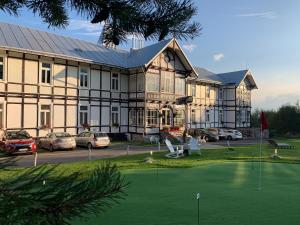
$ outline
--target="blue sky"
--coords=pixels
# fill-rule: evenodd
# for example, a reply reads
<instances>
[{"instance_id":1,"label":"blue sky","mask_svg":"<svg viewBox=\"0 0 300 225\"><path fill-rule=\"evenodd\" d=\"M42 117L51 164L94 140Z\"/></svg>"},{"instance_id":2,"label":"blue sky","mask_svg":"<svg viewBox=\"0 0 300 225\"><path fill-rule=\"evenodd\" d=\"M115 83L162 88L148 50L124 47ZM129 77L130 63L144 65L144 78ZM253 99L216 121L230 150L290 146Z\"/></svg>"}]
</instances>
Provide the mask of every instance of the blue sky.
<instances>
[{"instance_id":1,"label":"blue sky","mask_svg":"<svg viewBox=\"0 0 300 225\"><path fill-rule=\"evenodd\" d=\"M300 1L298 0L219 0L195 0L198 10L198 15L193 19L201 23L203 29L200 36L193 40L183 41L180 42L192 64L206 68L214 72L226 72L248 68L250 68L257 82L259 89L253 92L253 107L258 108L267 109L276 108L280 105L289 103L294 104L300 97L300 25ZM74 13L71 13L70 24L65 30L57 29L49 29L53 32L94 42L98 40L101 29L100 25L92 25L87 21ZM20 16L16 17L0 12L0 21L18 24L37 29L48 30L47 25L42 23L41 19L24 10L20 12Z\"/></svg>"}]
</instances>

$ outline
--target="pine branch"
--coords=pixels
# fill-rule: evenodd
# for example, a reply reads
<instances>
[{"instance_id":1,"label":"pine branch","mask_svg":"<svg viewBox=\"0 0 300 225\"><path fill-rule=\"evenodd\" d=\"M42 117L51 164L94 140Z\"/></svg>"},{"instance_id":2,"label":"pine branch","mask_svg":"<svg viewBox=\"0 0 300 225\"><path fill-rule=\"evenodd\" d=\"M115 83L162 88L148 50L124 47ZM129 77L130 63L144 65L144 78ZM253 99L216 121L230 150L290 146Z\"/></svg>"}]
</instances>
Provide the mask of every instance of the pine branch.
<instances>
[{"instance_id":1,"label":"pine branch","mask_svg":"<svg viewBox=\"0 0 300 225\"><path fill-rule=\"evenodd\" d=\"M101 166L86 174L79 172L75 172L67 175L61 172L58 173L59 166L47 166L45 165L34 168L28 168L12 177L0 180L0 224L28 224L32 225L47 224L68 224L75 218L79 218L89 214L98 214L118 203L126 196L125 190L128 184L120 173L115 165L106 163ZM42 183L46 181L45 185Z\"/></svg>"}]
</instances>

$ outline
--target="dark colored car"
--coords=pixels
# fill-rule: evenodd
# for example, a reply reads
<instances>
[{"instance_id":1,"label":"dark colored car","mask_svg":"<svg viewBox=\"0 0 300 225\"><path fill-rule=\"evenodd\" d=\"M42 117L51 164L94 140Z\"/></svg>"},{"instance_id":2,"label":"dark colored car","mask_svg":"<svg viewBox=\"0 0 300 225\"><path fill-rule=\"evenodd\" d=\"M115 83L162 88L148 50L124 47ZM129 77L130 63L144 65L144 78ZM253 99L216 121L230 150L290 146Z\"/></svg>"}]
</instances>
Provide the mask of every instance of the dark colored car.
<instances>
[{"instance_id":1,"label":"dark colored car","mask_svg":"<svg viewBox=\"0 0 300 225\"><path fill-rule=\"evenodd\" d=\"M198 134L199 132L199 136L207 142L214 142L219 140L219 136L213 133L208 131L209 130L203 129L199 129Z\"/></svg>"},{"instance_id":2,"label":"dark colored car","mask_svg":"<svg viewBox=\"0 0 300 225\"><path fill-rule=\"evenodd\" d=\"M35 140L29 135L29 133L23 130L19 130L21 131L5 131L1 141L0 142L0 149L5 152L9 154L18 153L24 153L31 154L37 151Z\"/></svg>"}]
</instances>

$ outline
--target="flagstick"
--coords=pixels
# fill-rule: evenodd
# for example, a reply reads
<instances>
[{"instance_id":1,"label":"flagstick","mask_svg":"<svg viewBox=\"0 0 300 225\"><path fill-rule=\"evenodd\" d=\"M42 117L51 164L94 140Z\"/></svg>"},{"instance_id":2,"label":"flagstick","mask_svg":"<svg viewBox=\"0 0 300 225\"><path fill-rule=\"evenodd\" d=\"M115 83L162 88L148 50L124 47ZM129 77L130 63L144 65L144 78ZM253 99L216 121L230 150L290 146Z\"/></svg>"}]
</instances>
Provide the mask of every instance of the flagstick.
<instances>
[{"instance_id":1,"label":"flagstick","mask_svg":"<svg viewBox=\"0 0 300 225\"><path fill-rule=\"evenodd\" d=\"M262 186L262 134L263 132L262 127L262 123L261 126L261 130L260 145L260 162L259 177L259 185L258 189L261 190Z\"/></svg>"}]
</instances>

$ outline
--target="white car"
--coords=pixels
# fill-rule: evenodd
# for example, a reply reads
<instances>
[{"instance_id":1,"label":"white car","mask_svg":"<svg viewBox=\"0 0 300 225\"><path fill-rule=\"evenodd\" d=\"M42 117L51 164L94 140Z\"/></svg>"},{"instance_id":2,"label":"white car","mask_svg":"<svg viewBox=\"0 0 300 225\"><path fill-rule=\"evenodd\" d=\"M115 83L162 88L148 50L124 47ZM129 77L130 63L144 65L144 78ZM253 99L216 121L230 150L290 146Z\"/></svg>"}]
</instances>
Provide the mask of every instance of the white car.
<instances>
[{"instance_id":1,"label":"white car","mask_svg":"<svg viewBox=\"0 0 300 225\"><path fill-rule=\"evenodd\" d=\"M95 132L89 131L85 131L81 133L76 137L75 136L76 144L77 146L81 146L86 147L89 149L100 147L108 147L110 143L110 140L107 134L102 132Z\"/></svg>"},{"instance_id":2,"label":"white car","mask_svg":"<svg viewBox=\"0 0 300 225\"><path fill-rule=\"evenodd\" d=\"M222 133L223 133L223 134L227 140L242 140L243 138L242 133L240 131L236 130L226 130L224 129Z\"/></svg>"}]
</instances>

